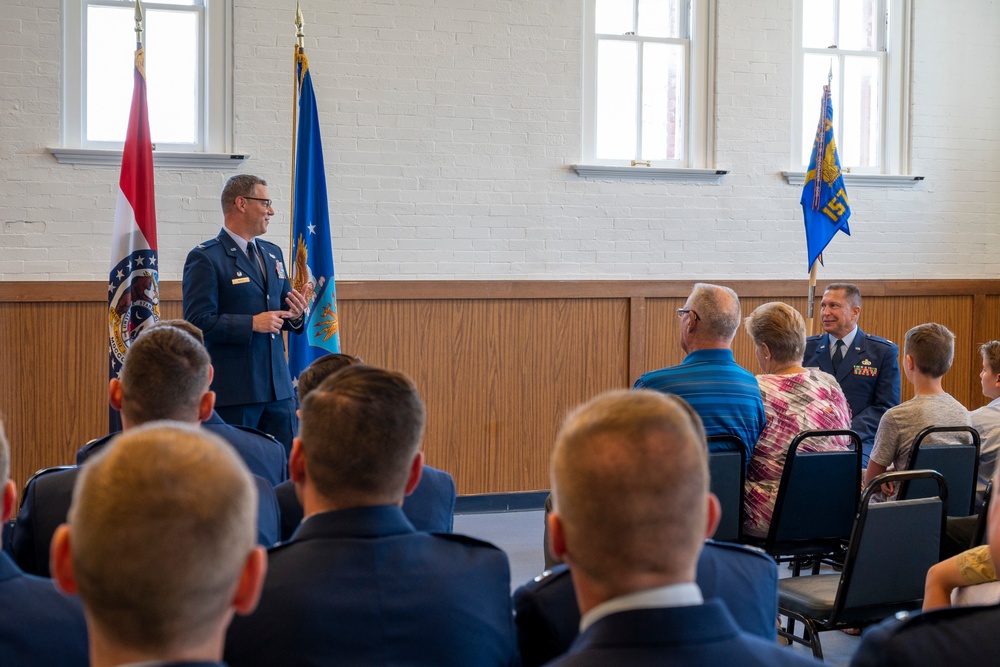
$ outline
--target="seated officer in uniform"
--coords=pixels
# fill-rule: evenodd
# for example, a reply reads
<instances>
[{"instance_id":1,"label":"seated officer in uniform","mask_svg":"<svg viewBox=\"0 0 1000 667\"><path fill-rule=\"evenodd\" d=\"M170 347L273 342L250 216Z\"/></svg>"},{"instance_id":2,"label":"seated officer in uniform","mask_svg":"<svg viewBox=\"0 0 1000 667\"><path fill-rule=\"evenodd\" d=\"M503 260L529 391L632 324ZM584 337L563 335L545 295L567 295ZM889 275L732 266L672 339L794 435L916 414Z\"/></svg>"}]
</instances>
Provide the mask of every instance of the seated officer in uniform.
<instances>
[{"instance_id":1,"label":"seated officer in uniform","mask_svg":"<svg viewBox=\"0 0 1000 667\"><path fill-rule=\"evenodd\" d=\"M51 580L24 574L4 551L0 551L0 664L16 666L41 665L57 665L69 667L86 667L88 663L87 632L82 609L78 599L63 595L54 586ZM14 481L9 479L10 453L2 422L0 423L0 518L5 524L13 516L17 494Z\"/></svg>"},{"instance_id":2,"label":"seated officer in uniform","mask_svg":"<svg viewBox=\"0 0 1000 667\"><path fill-rule=\"evenodd\" d=\"M826 333L807 338L803 366L817 367L835 377L846 397L852 413L851 429L859 434L863 445L862 468L867 468L881 416L890 408L900 404L901 381L898 346L883 338L867 334L857 326L862 304L861 293L857 286L849 283L830 283L826 288L820 306L822 324Z\"/></svg>"},{"instance_id":3,"label":"seated officer in uniform","mask_svg":"<svg viewBox=\"0 0 1000 667\"><path fill-rule=\"evenodd\" d=\"M491 544L459 535L417 532L401 510L404 496L417 486L423 469L420 447L425 419L424 407L411 380L400 373L356 364L329 376L301 402L300 436L294 439L288 468L302 500L305 518L289 541L270 550L268 572L257 612L235 620L226 639L225 661L233 667L293 664L330 665L497 666L514 665L517 657L510 598L510 572L506 554Z\"/></svg>"},{"instance_id":4,"label":"seated officer in uniform","mask_svg":"<svg viewBox=\"0 0 1000 667\"><path fill-rule=\"evenodd\" d=\"M211 368L207 350L190 335L172 326L149 328L132 343L125 358L120 379L111 380L111 404L121 406L124 431L149 422L168 419L196 425L212 413L214 395L209 389ZM12 537L12 554L23 571L49 577L49 545L56 528L66 520L74 484L87 461L83 466L50 472L36 477L28 484ZM271 485L261 478L253 476L258 492L258 541L266 547L277 542L279 534L279 510Z\"/></svg>"},{"instance_id":5,"label":"seated officer in uniform","mask_svg":"<svg viewBox=\"0 0 1000 667\"><path fill-rule=\"evenodd\" d=\"M449 473L424 465L420 481L415 489L404 500L402 507L404 513L417 531L436 532L452 532L456 497L455 482ZM361 359L343 353L334 353L316 359L299 375L298 396L300 402L327 377L347 366L364 363ZM277 486L275 492L281 512L281 541L288 541L303 518L302 504L296 493L296 485L290 480Z\"/></svg>"},{"instance_id":6,"label":"seated officer in uniform","mask_svg":"<svg viewBox=\"0 0 1000 667\"><path fill-rule=\"evenodd\" d=\"M553 552L569 566L581 615L580 632L567 653L549 664L562 666L647 665L728 666L735 665L815 665L820 663L764 639L741 631L721 600L705 600L695 580L696 565L706 537L714 532L719 518L719 503L708 490L707 442L700 418L682 398L646 390L606 392L571 413L559 432L552 458L553 511L549 518Z\"/></svg>"},{"instance_id":7,"label":"seated officer in uniform","mask_svg":"<svg viewBox=\"0 0 1000 667\"><path fill-rule=\"evenodd\" d=\"M761 551L750 547L707 540L701 552L696 569L696 583L706 599L717 598L722 600L742 631L776 642L777 594L778 571L774 560ZM569 569L563 564L545 572L514 592L515 620L523 667L534 667L545 663L566 652L579 632L580 615Z\"/></svg>"},{"instance_id":8,"label":"seated officer in uniform","mask_svg":"<svg viewBox=\"0 0 1000 667\"><path fill-rule=\"evenodd\" d=\"M129 430L81 470L67 521L54 535L52 546L53 577L61 589L81 596L90 634L90 654L92 667L127 665L220 665L225 630L234 613L247 613L256 605L266 565L266 553L255 545L256 490L250 472L227 443L198 427L174 422L159 422Z\"/></svg>"}]
</instances>

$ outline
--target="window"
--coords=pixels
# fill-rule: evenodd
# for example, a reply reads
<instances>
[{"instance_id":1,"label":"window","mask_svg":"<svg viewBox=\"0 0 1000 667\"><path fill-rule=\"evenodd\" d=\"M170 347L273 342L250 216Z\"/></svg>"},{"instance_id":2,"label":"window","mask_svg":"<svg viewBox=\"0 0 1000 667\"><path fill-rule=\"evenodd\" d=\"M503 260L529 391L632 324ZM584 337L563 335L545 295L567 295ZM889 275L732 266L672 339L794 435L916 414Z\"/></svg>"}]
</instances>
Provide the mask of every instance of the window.
<instances>
[{"instance_id":1,"label":"window","mask_svg":"<svg viewBox=\"0 0 1000 667\"><path fill-rule=\"evenodd\" d=\"M632 166L636 163L657 167L702 167L708 163L711 110L709 106L709 0L587 0L587 33L590 37L585 46L585 98L583 160L593 164Z\"/></svg>"},{"instance_id":2,"label":"window","mask_svg":"<svg viewBox=\"0 0 1000 667\"><path fill-rule=\"evenodd\" d=\"M791 165L804 170L808 162L819 118L822 89L832 71L831 91L834 107L834 131L842 166L858 174L897 174L905 172L907 165L906 119L907 35L909 0L797 0L795 21L797 53L795 77L797 97L793 111L793 143Z\"/></svg>"},{"instance_id":3,"label":"window","mask_svg":"<svg viewBox=\"0 0 1000 667\"><path fill-rule=\"evenodd\" d=\"M160 0L143 3L143 36L150 130L157 151L203 152L223 152L231 149L231 75L227 69L231 30L224 0ZM133 66L136 43L134 0L64 0L65 34L63 144L68 147L91 149L120 149L124 140L133 89Z\"/></svg>"}]
</instances>

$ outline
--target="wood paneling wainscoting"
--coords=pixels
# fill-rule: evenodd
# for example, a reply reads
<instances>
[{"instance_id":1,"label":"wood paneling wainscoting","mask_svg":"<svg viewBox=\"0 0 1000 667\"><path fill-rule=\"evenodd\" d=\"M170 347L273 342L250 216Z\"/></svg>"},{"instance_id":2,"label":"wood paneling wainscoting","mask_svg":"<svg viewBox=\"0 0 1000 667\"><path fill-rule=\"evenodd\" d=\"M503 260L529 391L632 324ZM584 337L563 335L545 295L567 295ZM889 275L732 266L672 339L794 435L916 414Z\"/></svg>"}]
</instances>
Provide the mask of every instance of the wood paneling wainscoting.
<instances>
[{"instance_id":1,"label":"wood paneling wainscoting","mask_svg":"<svg viewBox=\"0 0 1000 667\"><path fill-rule=\"evenodd\" d=\"M628 388L643 371L681 362L677 309L682 306L694 281L373 281L338 283L339 310L344 348L370 363L404 371L415 379L429 410L425 446L428 463L453 473L461 494L513 492L548 488L548 457L559 422L570 409L605 389ZM79 446L107 432L107 285L101 282L4 282L0 284L0 410L12 448L12 477L20 484L41 467L71 463ZM900 343L907 328L933 320L950 328L957 336L955 362L943 385L969 409L986 404L980 392L978 344L1000 337L1000 280L858 281L864 295L861 328ZM727 281L741 296L744 316L763 302L781 299L805 312L806 281ZM161 283L161 317L181 317L180 283ZM739 363L757 372L750 340L741 328L733 347ZM903 380L903 400L912 396L912 388Z\"/></svg>"}]
</instances>

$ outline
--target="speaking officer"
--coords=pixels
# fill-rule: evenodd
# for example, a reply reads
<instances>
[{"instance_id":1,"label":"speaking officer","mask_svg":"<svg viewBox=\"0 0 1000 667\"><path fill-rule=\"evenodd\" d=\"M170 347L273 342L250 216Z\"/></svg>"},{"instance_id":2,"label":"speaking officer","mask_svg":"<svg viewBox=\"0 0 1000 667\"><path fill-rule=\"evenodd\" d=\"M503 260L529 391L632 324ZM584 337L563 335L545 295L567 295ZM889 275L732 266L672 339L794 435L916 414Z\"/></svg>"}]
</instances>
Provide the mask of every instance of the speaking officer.
<instances>
[{"instance_id":1,"label":"speaking officer","mask_svg":"<svg viewBox=\"0 0 1000 667\"><path fill-rule=\"evenodd\" d=\"M202 330L215 371L211 388L217 394L216 411L227 423L255 428L273 435L289 452L296 428L294 397L281 334L282 330L302 332L306 297L291 288L282 252L277 245L258 238L266 232L273 211L265 180L255 176L242 174L229 178L221 194L224 227L217 237L199 245L188 254L183 275L183 317Z\"/></svg>"},{"instance_id":2,"label":"speaking officer","mask_svg":"<svg viewBox=\"0 0 1000 667\"><path fill-rule=\"evenodd\" d=\"M832 283L826 286L820 308L821 318L825 333L807 338L804 366L816 367L836 377L850 406L852 414L851 428L860 435L863 445L863 467L867 467L879 421L886 411L900 403L900 375L897 345L885 339L865 333L857 325L862 303L861 293L857 286L849 283Z\"/></svg>"}]
</instances>

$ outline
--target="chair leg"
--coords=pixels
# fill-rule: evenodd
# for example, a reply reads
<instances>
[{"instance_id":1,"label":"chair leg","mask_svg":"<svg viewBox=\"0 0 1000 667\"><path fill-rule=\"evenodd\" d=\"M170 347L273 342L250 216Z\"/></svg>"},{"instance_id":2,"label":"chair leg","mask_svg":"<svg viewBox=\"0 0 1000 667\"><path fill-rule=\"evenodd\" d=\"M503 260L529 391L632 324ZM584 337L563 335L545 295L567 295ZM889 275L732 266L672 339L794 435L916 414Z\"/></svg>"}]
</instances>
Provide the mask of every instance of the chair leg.
<instances>
[{"instance_id":1,"label":"chair leg","mask_svg":"<svg viewBox=\"0 0 1000 667\"><path fill-rule=\"evenodd\" d=\"M820 559L817 558L817 559L813 561L812 570L812 574L814 575L818 575L820 570L821 563Z\"/></svg>"},{"instance_id":2,"label":"chair leg","mask_svg":"<svg viewBox=\"0 0 1000 667\"><path fill-rule=\"evenodd\" d=\"M822 648L819 636L820 629L812 619L796 614L794 616L786 611L779 611L789 620L786 629L779 629L779 635L786 638L791 642L803 644L809 646L813 654L817 659L822 660L823 656ZM801 638L793 634L794 624L795 620L801 620L803 624L803 635Z\"/></svg>"}]
</instances>

